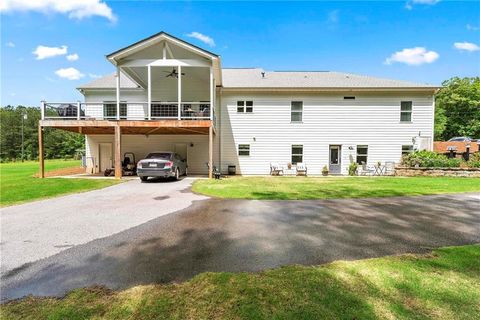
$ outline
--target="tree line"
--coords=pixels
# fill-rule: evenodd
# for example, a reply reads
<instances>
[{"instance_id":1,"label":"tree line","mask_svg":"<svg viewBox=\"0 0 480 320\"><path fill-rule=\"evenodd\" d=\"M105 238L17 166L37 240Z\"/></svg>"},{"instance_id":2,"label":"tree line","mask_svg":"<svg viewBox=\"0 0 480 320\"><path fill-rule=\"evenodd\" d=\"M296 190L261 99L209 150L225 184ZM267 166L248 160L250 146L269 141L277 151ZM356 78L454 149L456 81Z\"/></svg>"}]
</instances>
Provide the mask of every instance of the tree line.
<instances>
[{"instance_id":1,"label":"tree line","mask_svg":"<svg viewBox=\"0 0 480 320\"><path fill-rule=\"evenodd\" d=\"M22 126L23 128L23 136L24 160L33 160L38 159L38 124L41 117L40 108L38 107L13 106L9 105L0 108L0 161L21 161L22 157ZM44 128L44 154L46 159L63 158L71 158L76 156L77 152L85 149L85 140L83 135L58 129L50 128Z\"/></svg>"},{"instance_id":2,"label":"tree line","mask_svg":"<svg viewBox=\"0 0 480 320\"><path fill-rule=\"evenodd\" d=\"M447 140L456 136L469 136L480 140L480 77L462 78L455 77L442 82L442 87L436 95L435 124L435 140ZM33 160L38 158L38 122L41 116L39 107L11 106L0 107L0 161L18 161L22 159L22 122L23 120L24 139L24 160ZM45 157L50 159L55 158L67 158L74 157L78 151L85 149L85 140L83 135L52 128L45 128L44 139Z\"/></svg>"}]
</instances>

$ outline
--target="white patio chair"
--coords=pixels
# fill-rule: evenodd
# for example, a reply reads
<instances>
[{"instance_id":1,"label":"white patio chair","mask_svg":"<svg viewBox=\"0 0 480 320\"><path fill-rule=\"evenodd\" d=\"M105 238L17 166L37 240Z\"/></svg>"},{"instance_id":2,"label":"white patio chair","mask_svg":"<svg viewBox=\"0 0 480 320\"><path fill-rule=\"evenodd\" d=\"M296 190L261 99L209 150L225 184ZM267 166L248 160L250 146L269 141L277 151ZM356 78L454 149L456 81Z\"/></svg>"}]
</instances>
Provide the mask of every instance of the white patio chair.
<instances>
[{"instance_id":1,"label":"white patio chair","mask_svg":"<svg viewBox=\"0 0 480 320\"><path fill-rule=\"evenodd\" d=\"M296 174L297 176L302 175L307 176L307 166L303 163L297 163L296 166Z\"/></svg>"},{"instance_id":2,"label":"white patio chair","mask_svg":"<svg viewBox=\"0 0 480 320\"><path fill-rule=\"evenodd\" d=\"M361 164L360 171L359 175L364 175L362 176L370 175L374 175L376 169L370 166L366 166L368 165L366 163L362 161Z\"/></svg>"},{"instance_id":3,"label":"white patio chair","mask_svg":"<svg viewBox=\"0 0 480 320\"><path fill-rule=\"evenodd\" d=\"M277 163L270 163L270 175L278 175L282 174L283 176L283 167L281 166Z\"/></svg>"},{"instance_id":4,"label":"white patio chair","mask_svg":"<svg viewBox=\"0 0 480 320\"><path fill-rule=\"evenodd\" d=\"M395 162L391 161L387 161L386 163L385 161L385 175L395 175Z\"/></svg>"}]
</instances>

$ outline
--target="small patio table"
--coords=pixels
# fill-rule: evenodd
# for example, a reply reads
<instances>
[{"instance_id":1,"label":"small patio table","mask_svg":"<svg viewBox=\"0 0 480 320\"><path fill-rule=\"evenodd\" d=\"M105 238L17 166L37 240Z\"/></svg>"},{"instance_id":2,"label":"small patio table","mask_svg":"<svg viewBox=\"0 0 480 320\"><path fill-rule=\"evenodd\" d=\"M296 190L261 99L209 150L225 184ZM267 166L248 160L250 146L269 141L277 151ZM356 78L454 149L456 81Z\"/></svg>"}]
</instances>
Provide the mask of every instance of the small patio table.
<instances>
[{"instance_id":1,"label":"small patio table","mask_svg":"<svg viewBox=\"0 0 480 320\"><path fill-rule=\"evenodd\" d=\"M386 166L384 165L374 165L375 171L374 175L381 176L385 174L385 172Z\"/></svg>"}]
</instances>

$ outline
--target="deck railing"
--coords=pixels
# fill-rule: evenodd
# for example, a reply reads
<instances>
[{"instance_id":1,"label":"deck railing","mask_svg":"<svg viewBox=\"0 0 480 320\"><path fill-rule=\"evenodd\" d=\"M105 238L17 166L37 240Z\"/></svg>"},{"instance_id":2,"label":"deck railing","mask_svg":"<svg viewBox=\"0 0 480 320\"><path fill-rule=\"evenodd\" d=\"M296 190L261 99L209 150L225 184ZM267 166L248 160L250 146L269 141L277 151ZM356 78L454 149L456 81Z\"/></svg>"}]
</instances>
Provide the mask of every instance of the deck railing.
<instances>
[{"instance_id":1,"label":"deck railing","mask_svg":"<svg viewBox=\"0 0 480 320\"><path fill-rule=\"evenodd\" d=\"M42 102L41 107L42 120L159 120L166 119L189 120L215 120L214 112L210 112L211 105L210 101L182 102L179 107L178 102L153 101L150 105L146 102L120 102L120 114L117 118L117 103L114 101L103 101L101 102Z\"/></svg>"}]
</instances>

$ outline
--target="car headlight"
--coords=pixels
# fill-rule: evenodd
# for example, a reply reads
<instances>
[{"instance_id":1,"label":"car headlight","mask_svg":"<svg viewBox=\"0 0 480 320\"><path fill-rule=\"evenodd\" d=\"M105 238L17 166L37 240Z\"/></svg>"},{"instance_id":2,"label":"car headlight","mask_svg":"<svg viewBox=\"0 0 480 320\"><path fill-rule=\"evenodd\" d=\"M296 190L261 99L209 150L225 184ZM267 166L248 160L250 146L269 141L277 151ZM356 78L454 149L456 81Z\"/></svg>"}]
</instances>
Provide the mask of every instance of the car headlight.
<instances>
[{"instance_id":1,"label":"car headlight","mask_svg":"<svg viewBox=\"0 0 480 320\"><path fill-rule=\"evenodd\" d=\"M137 168L142 168L142 163L139 162L137 165Z\"/></svg>"}]
</instances>

